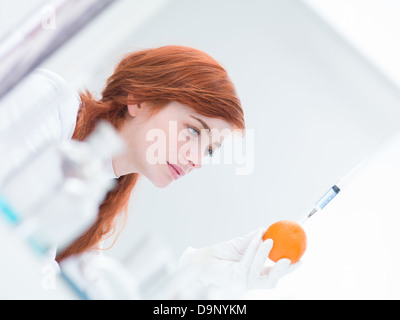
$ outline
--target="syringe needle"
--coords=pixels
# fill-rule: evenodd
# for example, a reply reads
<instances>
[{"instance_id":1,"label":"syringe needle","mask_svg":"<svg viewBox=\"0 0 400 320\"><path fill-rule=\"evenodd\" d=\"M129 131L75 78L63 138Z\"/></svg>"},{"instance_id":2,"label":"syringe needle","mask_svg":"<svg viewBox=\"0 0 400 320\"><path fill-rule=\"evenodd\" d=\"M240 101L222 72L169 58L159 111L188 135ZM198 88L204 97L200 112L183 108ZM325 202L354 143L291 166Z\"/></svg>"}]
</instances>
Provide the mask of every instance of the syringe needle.
<instances>
[{"instance_id":1,"label":"syringe needle","mask_svg":"<svg viewBox=\"0 0 400 320\"><path fill-rule=\"evenodd\" d=\"M307 217L307 219L314 215L318 210L315 208L314 207Z\"/></svg>"}]
</instances>

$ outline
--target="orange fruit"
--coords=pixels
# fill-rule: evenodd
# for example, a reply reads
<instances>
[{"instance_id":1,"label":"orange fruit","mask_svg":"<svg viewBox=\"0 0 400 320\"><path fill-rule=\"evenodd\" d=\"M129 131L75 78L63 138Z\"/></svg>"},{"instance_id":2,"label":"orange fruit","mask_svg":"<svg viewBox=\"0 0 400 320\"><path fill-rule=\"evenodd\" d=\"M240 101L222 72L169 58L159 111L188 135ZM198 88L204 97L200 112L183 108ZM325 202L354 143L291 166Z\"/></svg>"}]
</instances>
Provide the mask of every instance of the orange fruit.
<instances>
[{"instance_id":1,"label":"orange fruit","mask_svg":"<svg viewBox=\"0 0 400 320\"><path fill-rule=\"evenodd\" d=\"M281 259L285 258L289 259L291 263L295 263L299 261L303 255L306 249L307 245L307 239L306 234L302 227L297 223L293 221L287 220L283 220L275 223L270 226L267 230L263 236L263 240L272 239L273 241L273 247L270 252L269 257L272 261L276 262Z\"/></svg>"}]
</instances>

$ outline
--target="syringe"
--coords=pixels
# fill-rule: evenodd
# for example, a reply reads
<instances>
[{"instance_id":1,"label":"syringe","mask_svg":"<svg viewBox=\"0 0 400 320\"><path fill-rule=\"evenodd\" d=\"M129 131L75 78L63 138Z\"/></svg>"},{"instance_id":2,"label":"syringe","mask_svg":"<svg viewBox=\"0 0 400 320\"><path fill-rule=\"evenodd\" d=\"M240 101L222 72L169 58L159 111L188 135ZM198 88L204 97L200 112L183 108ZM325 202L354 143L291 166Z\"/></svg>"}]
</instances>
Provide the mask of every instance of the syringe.
<instances>
[{"instance_id":1,"label":"syringe","mask_svg":"<svg viewBox=\"0 0 400 320\"><path fill-rule=\"evenodd\" d=\"M305 220L306 220L312 216L317 212L322 210L325 206L335 198L339 192L349 185L365 168L368 163L369 159L365 156L364 160L353 169L345 176L340 178L338 182L325 193L315 204Z\"/></svg>"}]
</instances>

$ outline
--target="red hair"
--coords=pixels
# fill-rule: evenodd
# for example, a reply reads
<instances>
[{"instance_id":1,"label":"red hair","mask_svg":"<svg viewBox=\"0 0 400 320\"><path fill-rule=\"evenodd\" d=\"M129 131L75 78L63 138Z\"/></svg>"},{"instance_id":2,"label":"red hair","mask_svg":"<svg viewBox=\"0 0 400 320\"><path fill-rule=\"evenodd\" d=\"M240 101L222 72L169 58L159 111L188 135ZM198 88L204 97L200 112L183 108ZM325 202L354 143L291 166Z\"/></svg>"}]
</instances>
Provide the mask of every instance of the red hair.
<instances>
[{"instance_id":1,"label":"red hair","mask_svg":"<svg viewBox=\"0 0 400 320\"><path fill-rule=\"evenodd\" d=\"M206 53L192 48L180 46L165 46L158 48L139 51L126 55L117 66L113 74L107 81L101 100L95 100L89 91L80 94L82 103L78 113L76 128L72 138L82 141L92 132L98 120L108 120L117 130L122 125L127 109L127 104L140 104L146 102L155 113L170 102L175 101L187 106L203 116L222 119L233 125L235 129L244 130L245 126L242 107L234 86L225 69L216 61ZM139 174L134 173L118 178L116 187L108 193L99 210L98 218L94 225L66 249L57 256L58 262L72 255L80 254L88 250L95 249L105 236L111 232L115 225L115 218L127 210L131 192L138 180Z\"/></svg>"}]
</instances>

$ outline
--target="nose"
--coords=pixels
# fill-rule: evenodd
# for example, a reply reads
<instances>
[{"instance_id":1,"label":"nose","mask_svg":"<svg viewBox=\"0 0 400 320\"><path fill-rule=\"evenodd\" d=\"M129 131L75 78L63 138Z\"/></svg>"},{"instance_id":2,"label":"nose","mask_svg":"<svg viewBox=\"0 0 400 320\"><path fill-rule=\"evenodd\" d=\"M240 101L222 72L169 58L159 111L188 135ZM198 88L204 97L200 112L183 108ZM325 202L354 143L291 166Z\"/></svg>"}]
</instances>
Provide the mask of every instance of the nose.
<instances>
[{"instance_id":1,"label":"nose","mask_svg":"<svg viewBox=\"0 0 400 320\"><path fill-rule=\"evenodd\" d=\"M200 145L197 143L193 143L188 146L186 145L180 149L180 152L182 156L182 164L184 164L187 173L192 171L195 169L200 169L202 166L202 158L201 154Z\"/></svg>"}]
</instances>

